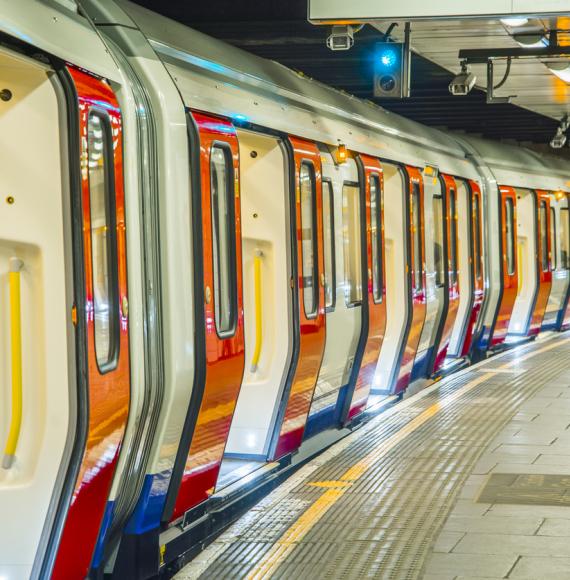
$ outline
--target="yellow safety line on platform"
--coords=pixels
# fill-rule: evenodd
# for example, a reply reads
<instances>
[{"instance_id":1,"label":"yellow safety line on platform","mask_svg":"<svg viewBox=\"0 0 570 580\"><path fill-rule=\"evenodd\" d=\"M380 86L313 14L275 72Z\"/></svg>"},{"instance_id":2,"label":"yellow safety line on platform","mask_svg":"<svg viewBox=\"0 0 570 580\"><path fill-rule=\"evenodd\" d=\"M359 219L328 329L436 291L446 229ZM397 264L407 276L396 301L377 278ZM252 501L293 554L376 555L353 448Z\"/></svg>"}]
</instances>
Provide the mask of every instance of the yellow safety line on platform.
<instances>
[{"instance_id":1,"label":"yellow safety line on platform","mask_svg":"<svg viewBox=\"0 0 570 580\"><path fill-rule=\"evenodd\" d=\"M334 483L334 488L328 489L288 528L250 572L247 577L250 580L258 580L272 575L296 546L324 516L327 512L366 471L380 459L386 455L404 439L423 425L436 414L492 376L494 372L489 368L489 372L480 375L456 391L430 406L371 452L346 471L337 481L310 482L306 485L326 487ZM514 360L510 361L498 368L504 369L559 346L563 342L570 341L569 337L535 351L531 351ZM343 486L348 481L351 485Z\"/></svg>"}]
</instances>

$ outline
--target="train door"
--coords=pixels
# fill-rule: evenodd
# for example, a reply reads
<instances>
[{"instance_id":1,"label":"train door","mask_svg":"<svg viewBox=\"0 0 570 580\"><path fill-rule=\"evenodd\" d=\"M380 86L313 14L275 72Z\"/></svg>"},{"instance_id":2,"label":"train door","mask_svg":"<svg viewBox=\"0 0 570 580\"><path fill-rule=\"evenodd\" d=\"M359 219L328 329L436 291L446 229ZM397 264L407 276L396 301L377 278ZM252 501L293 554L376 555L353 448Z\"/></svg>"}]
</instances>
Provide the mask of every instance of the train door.
<instances>
[{"instance_id":1,"label":"train door","mask_svg":"<svg viewBox=\"0 0 570 580\"><path fill-rule=\"evenodd\" d=\"M493 335L491 341L491 346L497 346L503 343L506 338L511 317L518 290L517 259L516 218L516 193L513 187L500 186L501 200L501 209L500 213L501 233L502 262L501 266L503 290L498 309Z\"/></svg>"},{"instance_id":2,"label":"train door","mask_svg":"<svg viewBox=\"0 0 570 580\"><path fill-rule=\"evenodd\" d=\"M560 250L561 266L567 271L567 280L570 275L570 194L562 194L560 205L560 232L559 236L560 242ZM562 307L559 313L557 324L560 330L567 330L570 326L570 282L567 282L567 286L566 293L562 302Z\"/></svg>"},{"instance_id":3,"label":"train door","mask_svg":"<svg viewBox=\"0 0 570 580\"><path fill-rule=\"evenodd\" d=\"M537 296L539 273L539 254L537 244L539 216L537 201L537 195L533 190L516 189L517 200L516 205L516 249L517 279L518 283L516 297L508 327L508 332L515 341L517 336L526 336L529 332L532 314Z\"/></svg>"},{"instance_id":4,"label":"train door","mask_svg":"<svg viewBox=\"0 0 570 580\"><path fill-rule=\"evenodd\" d=\"M483 268L483 235L481 191L478 184L473 181L456 180L457 190L457 228L459 256L459 285L461 289L457 316L451 337L447 357L454 358L469 356L473 337L483 302L484 281Z\"/></svg>"},{"instance_id":5,"label":"train door","mask_svg":"<svg viewBox=\"0 0 570 580\"><path fill-rule=\"evenodd\" d=\"M255 467L255 462L267 456L271 437L291 361L293 349L291 267L291 249L289 185L286 152L279 138L246 130L238 130L241 180L240 184L245 332L245 368L243 380L224 455L224 460L217 487L222 487L237 476Z\"/></svg>"},{"instance_id":6,"label":"train door","mask_svg":"<svg viewBox=\"0 0 570 580\"><path fill-rule=\"evenodd\" d=\"M460 304L460 290L459 265L461 257L465 258L461 263L461 268L469 269L469 245L470 236L468 235L463 239L467 251L461 254L459 248L458 191L456 180L452 177L447 175L442 175L441 177L445 198L445 228L446 238L444 263L445 273L445 291L447 295L447 304L441 324L441 334L439 340L435 344L436 353L434 362L433 371L438 372L443 365L448 351ZM468 294L467 284L464 291Z\"/></svg>"},{"instance_id":7,"label":"train door","mask_svg":"<svg viewBox=\"0 0 570 580\"><path fill-rule=\"evenodd\" d=\"M373 383L377 364L385 335L386 323L386 311L387 305L385 288L384 221L384 193L383 170L378 159L362 154L359 157L365 189L366 248L365 253L368 273L367 296L363 299L368 300L368 332L361 363L354 389L350 396L342 421L349 421L363 411L366 406Z\"/></svg>"},{"instance_id":8,"label":"train door","mask_svg":"<svg viewBox=\"0 0 570 580\"><path fill-rule=\"evenodd\" d=\"M552 273L555 268L554 259L556 240L552 218L551 197L548 192L541 190L536 190L538 206L537 218L538 224L537 231L538 241L537 256L538 282L538 286L528 334L531 336L537 335L540 331L544 317L552 286Z\"/></svg>"},{"instance_id":9,"label":"train door","mask_svg":"<svg viewBox=\"0 0 570 580\"><path fill-rule=\"evenodd\" d=\"M201 390L197 414L187 446L181 444L174 469L177 476L172 476L164 517L171 520L181 517L185 512L208 498L214 490L242 380L244 368L244 350L239 165L238 139L234 127L227 120L199 113L192 113L198 129L200 144L201 257L203 262L203 329L199 329L203 342L203 352L196 355L197 363L203 374L197 376L193 389Z\"/></svg>"},{"instance_id":10,"label":"train door","mask_svg":"<svg viewBox=\"0 0 570 580\"><path fill-rule=\"evenodd\" d=\"M425 284L423 220L423 187L420 170L410 167L403 168L384 162L385 199L386 299L388 304L385 336L374 378L372 390L373 394L400 393L409 385L415 357L423 326L425 315Z\"/></svg>"},{"instance_id":11,"label":"train door","mask_svg":"<svg viewBox=\"0 0 570 580\"><path fill-rule=\"evenodd\" d=\"M82 214L82 239L84 278L84 297L80 288L77 292L74 314L77 329L84 328L86 344L77 346L86 350L88 392L82 411L85 415L84 435L77 438L76 445L82 447L78 454L78 469L67 476L74 484L69 506L62 522L61 536L54 561L52 578L85 577L88 572L99 532L105 513L109 493L127 421L130 393L125 218L123 180L122 117L116 98L109 84L76 68L67 67L76 91L79 126L71 128L78 133L71 138L71 148L75 145L80 148L81 169L78 186L81 191L81 201L75 199L73 209Z\"/></svg>"},{"instance_id":12,"label":"train door","mask_svg":"<svg viewBox=\"0 0 570 580\"><path fill-rule=\"evenodd\" d=\"M321 162L319 149L314 142L295 137L289 137L292 153L292 197L296 239L294 254L296 261L297 280L291 279L295 287L294 322L298 338L293 361L276 423L276 428L269 454L270 458L279 458L298 449L301 443L324 351L326 335L325 326L324 265Z\"/></svg>"},{"instance_id":13,"label":"train door","mask_svg":"<svg viewBox=\"0 0 570 580\"><path fill-rule=\"evenodd\" d=\"M0 511L2 522L0 529L0 578L18 579L31 578L35 556L43 557L39 550L43 526L48 529L53 520L50 500L59 496L58 472L66 454L66 444L72 445L75 437L72 393L77 390L72 312L73 305L70 194L63 185L68 179L61 171L68 161L59 142L65 134L65 127L60 126L60 111L66 104L58 99L52 70L36 60L26 58L3 47L0 51L0 85L4 93L0 103L0 157L3 163L0 175L0 346ZM72 153L77 166L72 169L79 174L79 148ZM81 214L78 210L75 222L81 227ZM79 250L75 256L82 265L83 257ZM74 192L76 202L82 198L79 190Z\"/></svg>"},{"instance_id":14,"label":"train door","mask_svg":"<svg viewBox=\"0 0 570 580\"><path fill-rule=\"evenodd\" d=\"M365 215L361 201L362 193L359 172L355 158L350 156L342 163L337 163L329 151L321 151L323 204L324 287L326 326L326 337L324 353L310 410L306 436L338 423L346 397L352 396L349 392L353 385L353 366L358 364L356 356L362 332L366 332L366 323L363 319L363 269L362 238Z\"/></svg>"},{"instance_id":15,"label":"train door","mask_svg":"<svg viewBox=\"0 0 570 580\"><path fill-rule=\"evenodd\" d=\"M445 211L446 213L447 197L434 168L427 166L422 173L423 195L423 205L424 209L423 218L426 225L424 244L425 252L423 261L425 266L425 318L415 358L411 380L428 377L432 371L444 315L447 309L448 298L447 294L446 251L447 241Z\"/></svg>"},{"instance_id":16,"label":"train door","mask_svg":"<svg viewBox=\"0 0 570 580\"><path fill-rule=\"evenodd\" d=\"M413 367L426 315L426 293L424 229L424 222L423 183L420 171L414 167L407 166L409 206L408 215L408 239L410 250L411 286L411 318L409 330L401 360L398 376L394 392L398 393L405 389L410 382Z\"/></svg>"},{"instance_id":17,"label":"train door","mask_svg":"<svg viewBox=\"0 0 570 580\"><path fill-rule=\"evenodd\" d=\"M401 167L382 161L384 192L384 225L385 289L386 303L390 305L386 312L386 323L384 339L374 374L371 393L376 396L388 395L393 389L397 381L400 363L411 318L411 271L409 266L408 219L408 199L405 174Z\"/></svg>"},{"instance_id":18,"label":"train door","mask_svg":"<svg viewBox=\"0 0 570 580\"><path fill-rule=\"evenodd\" d=\"M559 192L550 196L550 229L552 265L552 285L541 330L554 330L559 328L563 318L565 301L569 286L568 254L569 246L569 239L568 200L566 194Z\"/></svg>"}]
</instances>

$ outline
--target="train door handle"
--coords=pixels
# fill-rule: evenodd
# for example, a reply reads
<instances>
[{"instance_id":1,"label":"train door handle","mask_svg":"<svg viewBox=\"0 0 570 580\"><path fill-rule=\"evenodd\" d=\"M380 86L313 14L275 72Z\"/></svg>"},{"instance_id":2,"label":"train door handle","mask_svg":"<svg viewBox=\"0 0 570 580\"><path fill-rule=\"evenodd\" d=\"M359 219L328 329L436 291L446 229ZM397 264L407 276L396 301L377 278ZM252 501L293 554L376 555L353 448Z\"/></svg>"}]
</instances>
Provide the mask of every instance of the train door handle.
<instances>
[{"instance_id":1,"label":"train door handle","mask_svg":"<svg viewBox=\"0 0 570 580\"><path fill-rule=\"evenodd\" d=\"M212 296L211 295L211 290L210 286L206 286L205 291L205 298L206 304L210 304Z\"/></svg>"},{"instance_id":2,"label":"train door handle","mask_svg":"<svg viewBox=\"0 0 570 580\"><path fill-rule=\"evenodd\" d=\"M11 370L12 374L11 415L10 426L2 463L3 469L10 469L13 465L20 436L22 417L23 398L22 387L22 361L21 326L21 288L20 283L21 273L24 263L20 258L12 257L9 262L10 311L11 343Z\"/></svg>"}]
</instances>

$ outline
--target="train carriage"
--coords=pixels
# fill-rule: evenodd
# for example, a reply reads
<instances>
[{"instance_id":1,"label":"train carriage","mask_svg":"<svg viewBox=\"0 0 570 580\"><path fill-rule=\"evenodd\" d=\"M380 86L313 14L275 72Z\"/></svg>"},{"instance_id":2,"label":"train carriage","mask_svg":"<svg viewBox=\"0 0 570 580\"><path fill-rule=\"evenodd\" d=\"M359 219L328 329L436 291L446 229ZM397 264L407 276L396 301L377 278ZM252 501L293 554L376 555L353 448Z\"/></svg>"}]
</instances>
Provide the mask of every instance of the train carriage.
<instances>
[{"instance_id":1,"label":"train carriage","mask_svg":"<svg viewBox=\"0 0 570 580\"><path fill-rule=\"evenodd\" d=\"M0 19L0 130L2 137L0 219L0 349L2 364L0 436L6 445L0 477L0 511L10 524L0 531L0 576L74 578L107 574L148 578L192 547L193 532L217 505L218 514L244 491L283 470L310 447L323 448L373 409L491 352L569 325L570 173L560 160L520 148L430 129L333 90L281 66L230 47L123 0L47 3L3 1Z\"/></svg>"}]
</instances>

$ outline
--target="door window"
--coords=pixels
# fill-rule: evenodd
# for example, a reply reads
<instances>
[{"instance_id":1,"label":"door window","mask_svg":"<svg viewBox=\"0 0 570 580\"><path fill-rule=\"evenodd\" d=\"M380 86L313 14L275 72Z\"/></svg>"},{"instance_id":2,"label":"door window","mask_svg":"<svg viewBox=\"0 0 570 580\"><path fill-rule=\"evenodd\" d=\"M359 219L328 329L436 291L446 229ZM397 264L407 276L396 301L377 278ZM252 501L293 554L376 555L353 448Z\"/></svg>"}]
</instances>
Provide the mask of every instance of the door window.
<instances>
[{"instance_id":1,"label":"door window","mask_svg":"<svg viewBox=\"0 0 570 580\"><path fill-rule=\"evenodd\" d=\"M372 267L373 301L376 303L381 303L383 296L383 274L382 251L382 194L379 175L370 175L369 185L370 189L371 221L371 233Z\"/></svg>"},{"instance_id":2,"label":"door window","mask_svg":"<svg viewBox=\"0 0 570 580\"><path fill-rule=\"evenodd\" d=\"M551 207L550 212L551 219L550 220L550 227L551 249L551 267L552 271L556 270L557 266L557 246L556 223L556 214L555 209Z\"/></svg>"},{"instance_id":3,"label":"door window","mask_svg":"<svg viewBox=\"0 0 570 580\"><path fill-rule=\"evenodd\" d=\"M456 194L455 190L451 188L449 197L450 207L449 213L450 219L450 229L449 227L450 235L450 274L449 272L450 280L450 285L455 285L457 281L457 217Z\"/></svg>"},{"instance_id":4,"label":"door window","mask_svg":"<svg viewBox=\"0 0 570 580\"><path fill-rule=\"evenodd\" d=\"M212 240L214 287L214 307L216 328L219 335L228 335L234 332L237 305L237 293L235 255L235 216L233 186L233 167L231 151L227 146L220 144L212 146L210 156Z\"/></svg>"},{"instance_id":5,"label":"door window","mask_svg":"<svg viewBox=\"0 0 570 580\"><path fill-rule=\"evenodd\" d=\"M480 199L479 195L475 195L473 199L474 208L473 206L475 229L474 250L475 256L475 276L477 280L480 280L482 276L482 241L481 214Z\"/></svg>"},{"instance_id":6,"label":"door window","mask_svg":"<svg viewBox=\"0 0 570 580\"><path fill-rule=\"evenodd\" d=\"M303 299L305 314L308 318L316 316L318 306L318 288L317 255L316 224L316 191L314 167L311 162L302 162L300 169L300 194L301 216L302 246L302 275Z\"/></svg>"},{"instance_id":7,"label":"door window","mask_svg":"<svg viewBox=\"0 0 570 580\"><path fill-rule=\"evenodd\" d=\"M505 201L506 229L506 247L507 269L508 275L514 275L516 266L515 258L515 243L514 220L514 206L512 198L507 198Z\"/></svg>"},{"instance_id":8,"label":"door window","mask_svg":"<svg viewBox=\"0 0 570 580\"><path fill-rule=\"evenodd\" d=\"M540 203L539 213L540 229L540 250L542 271L546 273L549 269L548 242L547 217L547 207L546 203L543 199Z\"/></svg>"},{"instance_id":9,"label":"door window","mask_svg":"<svg viewBox=\"0 0 570 580\"><path fill-rule=\"evenodd\" d=\"M433 228L434 250L435 277L436 284L439 288L445 284L445 269L444 246L444 223L445 225L443 198L441 195L434 195L433 200Z\"/></svg>"},{"instance_id":10,"label":"door window","mask_svg":"<svg viewBox=\"0 0 570 580\"><path fill-rule=\"evenodd\" d=\"M560 239L561 261L561 268L567 270L569 267L570 237L570 222L569 209L567 208L561 208L560 213Z\"/></svg>"},{"instance_id":11,"label":"door window","mask_svg":"<svg viewBox=\"0 0 570 580\"><path fill-rule=\"evenodd\" d=\"M336 275L335 252L334 202L333 189L330 181L323 180L323 222L325 274L325 307L330 310L334 309L336 293Z\"/></svg>"},{"instance_id":12,"label":"door window","mask_svg":"<svg viewBox=\"0 0 570 580\"><path fill-rule=\"evenodd\" d=\"M356 184L347 184L345 183L343 187L343 240L345 279L345 297L347 305L353 305L359 303L362 299L362 274L360 203L360 187Z\"/></svg>"},{"instance_id":13,"label":"door window","mask_svg":"<svg viewBox=\"0 0 570 580\"><path fill-rule=\"evenodd\" d=\"M107 372L115 368L118 357L119 339L119 306L114 191L113 151L111 126L107 113L92 109L88 118L88 166L91 246L92 260L93 303L95 346L96 359L100 372Z\"/></svg>"},{"instance_id":14,"label":"door window","mask_svg":"<svg viewBox=\"0 0 570 580\"><path fill-rule=\"evenodd\" d=\"M414 285L415 291L421 291L423 287L422 246L421 239L420 195L419 186L417 183L413 183L411 199L412 237L414 269L413 268Z\"/></svg>"}]
</instances>

